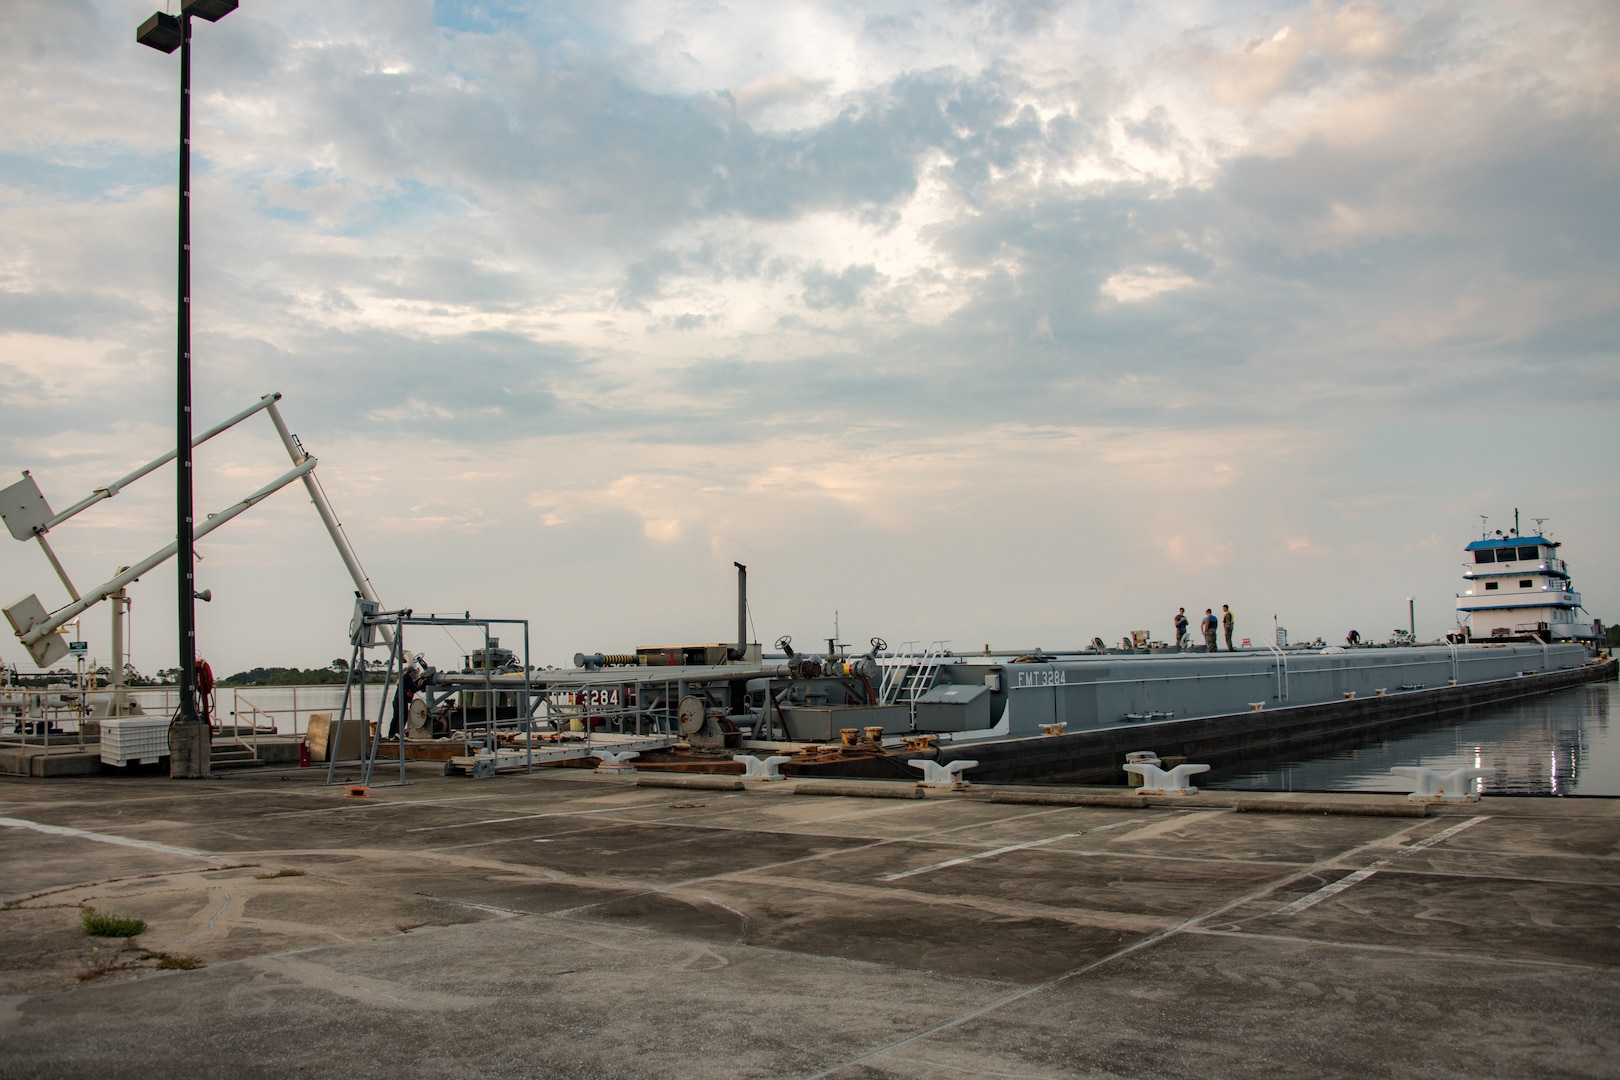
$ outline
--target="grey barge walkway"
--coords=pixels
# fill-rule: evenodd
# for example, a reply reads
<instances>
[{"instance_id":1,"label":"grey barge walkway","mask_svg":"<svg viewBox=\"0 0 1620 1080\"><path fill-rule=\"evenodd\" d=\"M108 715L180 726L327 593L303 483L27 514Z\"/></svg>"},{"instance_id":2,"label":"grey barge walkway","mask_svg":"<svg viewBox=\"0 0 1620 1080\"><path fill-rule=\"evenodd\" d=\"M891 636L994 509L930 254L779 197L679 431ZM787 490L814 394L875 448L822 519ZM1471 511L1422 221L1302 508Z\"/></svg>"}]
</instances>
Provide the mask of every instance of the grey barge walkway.
<instances>
[{"instance_id":1,"label":"grey barge walkway","mask_svg":"<svg viewBox=\"0 0 1620 1080\"><path fill-rule=\"evenodd\" d=\"M1115 807L992 802L985 790L913 800L793 795L791 784L720 790L635 787L633 778L564 771L472 781L413 767L414 783L353 798L304 771L180 783L158 778L0 779L0 1076L306 1076L1279 1077L1615 1076L1620 1034L1620 801L1493 798L1426 817L1243 812L1292 797L1222 795L1225 806ZM80 905L147 921L136 947L82 936ZM1393 809L1389 796L1317 797L1330 810ZM156 970L163 957L200 959L198 970Z\"/></svg>"}]
</instances>

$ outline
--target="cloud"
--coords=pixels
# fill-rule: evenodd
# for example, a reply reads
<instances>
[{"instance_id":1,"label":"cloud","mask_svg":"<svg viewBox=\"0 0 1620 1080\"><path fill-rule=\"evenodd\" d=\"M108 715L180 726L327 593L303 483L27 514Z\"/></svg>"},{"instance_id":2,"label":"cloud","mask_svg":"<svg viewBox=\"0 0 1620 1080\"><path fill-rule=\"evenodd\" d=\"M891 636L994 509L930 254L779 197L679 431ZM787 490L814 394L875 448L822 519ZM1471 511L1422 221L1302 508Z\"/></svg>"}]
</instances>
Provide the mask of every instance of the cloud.
<instances>
[{"instance_id":1,"label":"cloud","mask_svg":"<svg viewBox=\"0 0 1620 1080\"><path fill-rule=\"evenodd\" d=\"M1613 506L1611 414L1620 398L1620 218L1611 211L1620 171L1611 25L1582 4L1297 4L1265 12L1213 3L1188 16L1087 3L743 9L644 2L617 6L447 3L242 11L198 32L194 233L198 416L227 416L270 389L362 520L379 565L426 590L487 580L453 545L471 529L527 582L530 543L613 581L640 558L672 580L737 546L787 566L902 551L860 588L919 616L1012 623L1011 607L1062 629L1078 609L1117 623L1141 603L1141 587L1107 584L1066 599L1036 588L958 613L932 597L939 575L1048 563L1093 534L1126 537L1137 583L1187 592L1210 578L1353 606L1301 568L1326 549L1392 582L1404 569L1339 543L1348 532L1416 529L1444 539L1488 502L1547 488L1534 454L1495 455L1492 490L1458 482L1509 432L1556 432L1582 449L1560 463L1583 507ZM48 18L28 4L0 50L9 124L0 153L0 466L49 470L54 492L88 489L162 451L173 416L173 63L130 42L126 16L85 2ZM209 455L220 499L275 461ZM1613 531L1612 510L1567 509L1572 530ZM825 591L794 585L779 600L797 614L824 606ZM1446 551L1425 572L1449 582ZM424 574L427 554L458 570Z\"/></svg>"},{"instance_id":2,"label":"cloud","mask_svg":"<svg viewBox=\"0 0 1620 1080\"><path fill-rule=\"evenodd\" d=\"M833 308L847 309L859 303L862 292L875 283L880 277L872 263L860 266L849 266L839 273L833 274L819 268L812 268L804 273L803 278L805 285L804 302L807 307L817 311Z\"/></svg>"}]
</instances>

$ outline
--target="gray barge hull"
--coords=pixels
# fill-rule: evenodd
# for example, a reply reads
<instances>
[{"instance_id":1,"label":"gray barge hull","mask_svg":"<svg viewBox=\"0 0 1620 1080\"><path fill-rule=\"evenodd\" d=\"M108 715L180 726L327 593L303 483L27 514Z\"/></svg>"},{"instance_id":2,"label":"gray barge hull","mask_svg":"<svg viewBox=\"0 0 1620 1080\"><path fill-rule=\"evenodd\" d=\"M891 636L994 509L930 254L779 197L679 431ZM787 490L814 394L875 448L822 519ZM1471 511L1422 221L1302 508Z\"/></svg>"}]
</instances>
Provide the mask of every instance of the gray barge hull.
<instances>
[{"instance_id":1,"label":"gray barge hull","mask_svg":"<svg viewBox=\"0 0 1620 1080\"><path fill-rule=\"evenodd\" d=\"M1181 719L1102 726L1078 732L947 744L939 748L939 761L976 760L968 779L980 782L1122 782L1125 754L1145 750L1220 767L1242 764L1288 752L1299 752L1371 737L1381 732L1441 721L1479 707L1536 696L1585 682L1615 680L1618 666L1614 658L1546 671L1525 669L1525 673L1464 684L1432 687L1349 698L1327 699Z\"/></svg>"},{"instance_id":2,"label":"gray barge hull","mask_svg":"<svg viewBox=\"0 0 1620 1080\"><path fill-rule=\"evenodd\" d=\"M1342 701L1352 693L1357 699L1492 682L1583 668L1591 658L1582 644L1507 643L1323 650L1257 650L1240 652L1087 656L1036 663L999 662L991 658L956 658L942 665L935 686L989 686L988 716L995 727L975 732L943 724L936 728L924 726L920 709L918 731L962 732L958 741L1042 734L1044 725L1064 724L1068 734L1143 720L1183 720Z\"/></svg>"}]
</instances>

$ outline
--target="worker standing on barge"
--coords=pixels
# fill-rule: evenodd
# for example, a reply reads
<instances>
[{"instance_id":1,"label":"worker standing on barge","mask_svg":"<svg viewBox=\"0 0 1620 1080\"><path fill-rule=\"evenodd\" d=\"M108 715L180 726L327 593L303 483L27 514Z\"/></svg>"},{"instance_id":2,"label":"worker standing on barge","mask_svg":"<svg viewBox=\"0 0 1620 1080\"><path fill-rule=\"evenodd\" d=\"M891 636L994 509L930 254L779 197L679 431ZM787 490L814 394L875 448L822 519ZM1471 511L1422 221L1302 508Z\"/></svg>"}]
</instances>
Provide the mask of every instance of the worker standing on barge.
<instances>
[{"instance_id":1,"label":"worker standing on barge","mask_svg":"<svg viewBox=\"0 0 1620 1080\"><path fill-rule=\"evenodd\" d=\"M1201 628L1205 637L1206 651L1212 653L1218 651L1217 633L1218 621L1211 609L1207 609L1201 623Z\"/></svg>"},{"instance_id":2,"label":"worker standing on barge","mask_svg":"<svg viewBox=\"0 0 1620 1080\"><path fill-rule=\"evenodd\" d=\"M1234 651L1233 638L1235 623L1235 617L1228 605L1223 604L1223 613L1221 621L1223 627L1227 651Z\"/></svg>"},{"instance_id":3,"label":"worker standing on barge","mask_svg":"<svg viewBox=\"0 0 1620 1080\"><path fill-rule=\"evenodd\" d=\"M1185 613L1185 607L1180 607L1174 619L1175 643L1178 648L1186 648L1188 643L1189 629L1189 621Z\"/></svg>"}]
</instances>

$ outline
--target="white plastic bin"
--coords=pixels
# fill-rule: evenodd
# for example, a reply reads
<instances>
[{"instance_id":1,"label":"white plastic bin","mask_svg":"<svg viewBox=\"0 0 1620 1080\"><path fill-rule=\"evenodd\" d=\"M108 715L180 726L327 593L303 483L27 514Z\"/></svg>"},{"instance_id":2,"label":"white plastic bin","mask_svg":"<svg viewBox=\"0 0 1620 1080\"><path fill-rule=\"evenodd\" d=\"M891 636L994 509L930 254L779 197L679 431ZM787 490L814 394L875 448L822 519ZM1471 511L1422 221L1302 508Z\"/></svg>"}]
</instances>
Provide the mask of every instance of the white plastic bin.
<instances>
[{"instance_id":1,"label":"white plastic bin","mask_svg":"<svg viewBox=\"0 0 1620 1080\"><path fill-rule=\"evenodd\" d=\"M171 720L167 717L121 717L101 720L100 758L103 763L121 767L134 763L151 764L169 755L168 732Z\"/></svg>"}]
</instances>

